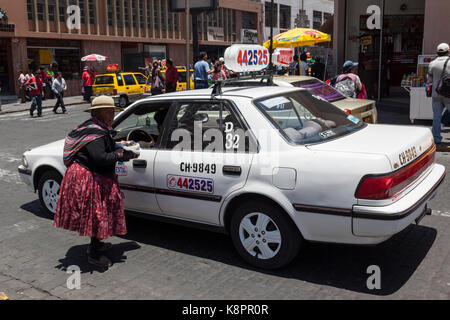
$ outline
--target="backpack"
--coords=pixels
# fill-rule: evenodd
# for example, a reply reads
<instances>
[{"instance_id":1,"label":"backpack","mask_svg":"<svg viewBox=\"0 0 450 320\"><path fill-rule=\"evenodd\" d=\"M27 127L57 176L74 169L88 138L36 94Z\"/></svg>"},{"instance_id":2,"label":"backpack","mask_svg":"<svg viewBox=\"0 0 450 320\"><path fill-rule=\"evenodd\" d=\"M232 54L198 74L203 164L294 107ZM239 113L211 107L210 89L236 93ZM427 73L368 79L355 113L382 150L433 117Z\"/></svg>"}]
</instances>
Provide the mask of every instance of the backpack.
<instances>
[{"instance_id":1,"label":"backpack","mask_svg":"<svg viewBox=\"0 0 450 320\"><path fill-rule=\"evenodd\" d=\"M450 56L445 62L442 74L437 86L436 91L438 94L443 96L447 98L450 98L450 74L447 74L446 71L447 65L450 59Z\"/></svg>"},{"instance_id":2,"label":"backpack","mask_svg":"<svg viewBox=\"0 0 450 320\"><path fill-rule=\"evenodd\" d=\"M342 93L344 95L351 98L356 98L356 89L355 84L353 80L349 78L346 78L340 81L335 84L335 89Z\"/></svg>"}]
</instances>

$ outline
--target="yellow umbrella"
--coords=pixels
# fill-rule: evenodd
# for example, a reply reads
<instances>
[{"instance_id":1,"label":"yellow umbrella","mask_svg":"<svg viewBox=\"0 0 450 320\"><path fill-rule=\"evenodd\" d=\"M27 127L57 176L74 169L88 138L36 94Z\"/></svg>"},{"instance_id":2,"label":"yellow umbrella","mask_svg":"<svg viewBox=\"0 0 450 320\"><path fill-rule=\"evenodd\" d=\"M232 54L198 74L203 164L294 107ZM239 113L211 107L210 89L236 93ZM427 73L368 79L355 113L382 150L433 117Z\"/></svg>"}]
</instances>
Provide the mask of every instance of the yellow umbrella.
<instances>
[{"instance_id":1,"label":"yellow umbrella","mask_svg":"<svg viewBox=\"0 0 450 320\"><path fill-rule=\"evenodd\" d=\"M278 35L274 37L273 42L273 48L290 48L309 45L314 45L321 42L331 42L331 36L327 34L321 32L314 29L306 28L296 28L287 31ZM263 44L266 48L270 48L270 40L269 40Z\"/></svg>"}]
</instances>

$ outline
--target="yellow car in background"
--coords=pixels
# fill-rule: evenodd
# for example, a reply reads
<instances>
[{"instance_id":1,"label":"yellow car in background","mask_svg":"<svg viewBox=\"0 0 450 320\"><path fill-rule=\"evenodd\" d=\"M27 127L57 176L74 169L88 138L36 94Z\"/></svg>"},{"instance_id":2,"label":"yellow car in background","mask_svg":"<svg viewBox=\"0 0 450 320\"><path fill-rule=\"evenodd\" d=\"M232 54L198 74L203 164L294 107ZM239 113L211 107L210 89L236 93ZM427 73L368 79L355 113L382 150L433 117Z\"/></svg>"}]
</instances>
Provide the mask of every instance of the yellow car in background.
<instances>
[{"instance_id":1,"label":"yellow car in background","mask_svg":"<svg viewBox=\"0 0 450 320\"><path fill-rule=\"evenodd\" d=\"M116 105L124 108L129 104L138 100L143 97L143 96L146 91L146 85L148 81L147 77L141 73L131 72L119 72L115 73L111 73L96 75L93 87L93 95L91 100L98 96L103 95L111 96L114 100Z\"/></svg>"},{"instance_id":2,"label":"yellow car in background","mask_svg":"<svg viewBox=\"0 0 450 320\"><path fill-rule=\"evenodd\" d=\"M186 69L185 67L177 66L178 75L179 79L178 81L176 90L179 91L184 91L187 89L186 74ZM152 78L150 74L147 82L145 91L150 94L151 90ZM190 88L194 90L194 81L192 80L192 76L194 72L191 68L190 73L191 77L190 82ZM166 69L160 69L162 74L164 78Z\"/></svg>"}]
</instances>

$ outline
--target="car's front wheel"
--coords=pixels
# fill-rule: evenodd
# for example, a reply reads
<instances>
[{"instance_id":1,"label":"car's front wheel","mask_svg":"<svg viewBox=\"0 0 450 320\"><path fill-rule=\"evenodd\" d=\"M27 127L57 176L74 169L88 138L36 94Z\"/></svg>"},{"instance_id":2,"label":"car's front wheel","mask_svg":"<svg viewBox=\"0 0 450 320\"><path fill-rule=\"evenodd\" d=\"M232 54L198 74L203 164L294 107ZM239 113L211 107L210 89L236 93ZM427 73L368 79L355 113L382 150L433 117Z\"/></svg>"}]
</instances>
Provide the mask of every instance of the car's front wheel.
<instances>
[{"instance_id":1,"label":"car's front wheel","mask_svg":"<svg viewBox=\"0 0 450 320\"><path fill-rule=\"evenodd\" d=\"M43 173L39 180L38 187L38 193L41 204L45 210L48 215L53 216L56 211L56 207L59 196L60 187L62 179L62 176L58 172L54 171L48 171Z\"/></svg>"},{"instance_id":2,"label":"car's front wheel","mask_svg":"<svg viewBox=\"0 0 450 320\"><path fill-rule=\"evenodd\" d=\"M268 202L260 201L248 201L239 206L233 215L230 228L231 235L234 245L241 256L249 263L259 268L268 269L274 269L282 267L286 265L293 260L298 253L301 243L303 239L293 222L289 218L285 212L278 207Z\"/></svg>"}]
</instances>

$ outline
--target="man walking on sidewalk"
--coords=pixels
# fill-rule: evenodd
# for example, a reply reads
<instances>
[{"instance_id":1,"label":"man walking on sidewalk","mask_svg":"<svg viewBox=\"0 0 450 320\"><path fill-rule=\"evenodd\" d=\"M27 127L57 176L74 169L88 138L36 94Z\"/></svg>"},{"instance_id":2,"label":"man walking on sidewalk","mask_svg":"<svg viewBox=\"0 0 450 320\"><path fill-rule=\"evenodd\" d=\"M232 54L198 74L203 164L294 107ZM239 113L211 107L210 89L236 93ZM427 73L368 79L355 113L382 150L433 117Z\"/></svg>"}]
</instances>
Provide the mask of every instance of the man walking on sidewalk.
<instances>
[{"instance_id":1,"label":"man walking on sidewalk","mask_svg":"<svg viewBox=\"0 0 450 320\"><path fill-rule=\"evenodd\" d=\"M34 110L35 110L37 105L37 107L38 117L42 117L42 97L41 92L43 83L42 82L41 74L39 68L35 73L35 75L29 79L26 83L27 87L30 89L30 93L32 101L30 109L30 116L33 117Z\"/></svg>"},{"instance_id":2,"label":"man walking on sidewalk","mask_svg":"<svg viewBox=\"0 0 450 320\"><path fill-rule=\"evenodd\" d=\"M84 66L84 71L82 75L83 86L84 94L84 99L85 101L90 103L90 99L92 95L93 91L92 90L92 86L94 82L95 78L94 73L90 71L88 66Z\"/></svg>"},{"instance_id":3,"label":"man walking on sidewalk","mask_svg":"<svg viewBox=\"0 0 450 320\"><path fill-rule=\"evenodd\" d=\"M450 48L447 43L441 43L437 48L437 53L438 57L429 64L428 78L428 82L432 82L432 98L433 120L432 132L433 134L434 140L438 147L442 147L441 124L442 114L445 108L450 109L450 98L447 98L437 93L436 90L441 78L444 73L450 74L450 61L449 52Z\"/></svg>"},{"instance_id":4,"label":"man walking on sidewalk","mask_svg":"<svg viewBox=\"0 0 450 320\"><path fill-rule=\"evenodd\" d=\"M26 78L23 72L24 71L19 71L18 84L19 82L19 96L21 100L21 103L25 103L26 101L25 95L26 93L26 89L25 85L26 81Z\"/></svg>"},{"instance_id":5,"label":"man walking on sidewalk","mask_svg":"<svg viewBox=\"0 0 450 320\"><path fill-rule=\"evenodd\" d=\"M58 107L61 106L63 114L64 113L66 113L66 109L63 100L64 92L67 88L67 86L65 80L62 76L62 72L58 72L57 75L52 84L52 90L57 100L57 101L53 109L53 111L56 115Z\"/></svg>"}]
</instances>

